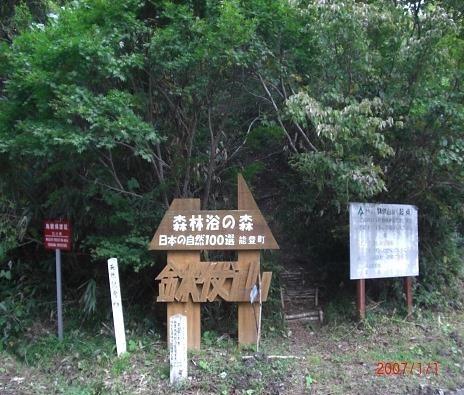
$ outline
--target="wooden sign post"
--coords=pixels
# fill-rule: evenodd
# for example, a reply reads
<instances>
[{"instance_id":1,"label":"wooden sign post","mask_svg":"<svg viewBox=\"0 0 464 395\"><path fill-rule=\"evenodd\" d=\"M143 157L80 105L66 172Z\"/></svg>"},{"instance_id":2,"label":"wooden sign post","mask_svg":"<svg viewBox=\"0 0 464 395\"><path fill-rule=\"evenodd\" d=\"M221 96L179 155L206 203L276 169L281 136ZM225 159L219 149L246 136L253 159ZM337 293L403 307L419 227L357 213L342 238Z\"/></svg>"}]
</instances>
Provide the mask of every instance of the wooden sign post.
<instances>
[{"instance_id":1,"label":"wooden sign post","mask_svg":"<svg viewBox=\"0 0 464 395\"><path fill-rule=\"evenodd\" d=\"M407 309L407 313L408 317L412 315L413 309L413 302L412 287L412 283L413 277L409 276L408 276L404 278L404 282L403 284L406 303Z\"/></svg>"},{"instance_id":2,"label":"wooden sign post","mask_svg":"<svg viewBox=\"0 0 464 395\"><path fill-rule=\"evenodd\" d=\"M365 279L358 279L356 284L357 286L356 290L357 300L356 304L357 310L357 314L358 320L362 321L363 320L365 319Z\"/></svg>"},{"instance_id":3,"label":"wooden sign post","mask_svg":"<svg viewBox=\"0 0 464 395\"><path fill-rule=\"evenodd\" d=\"M167 302L168 340L170 336L170 317L176 314L182 314L187 317L188 339L188 349L200 349L201 329L200 303L221 300L238 303L238 321L239 343L244 344L256 343L258 338L258 327L256 319L259 315L259 302L250 303L250 294L254 286L258 286L261 275L261 300L266 302L272 275L271 271L260 274L260 249L279 249L277 244L265 220L255 202L242 176L238 175L238 210L230 210L200 211L200 199L174 199L159 226L149 246L150 250L167 250L167 265L155 279L160 281L157 302ZM200 262L200 254L201 250L238 250L238 262Z\"/></svg>"}]
</instances>

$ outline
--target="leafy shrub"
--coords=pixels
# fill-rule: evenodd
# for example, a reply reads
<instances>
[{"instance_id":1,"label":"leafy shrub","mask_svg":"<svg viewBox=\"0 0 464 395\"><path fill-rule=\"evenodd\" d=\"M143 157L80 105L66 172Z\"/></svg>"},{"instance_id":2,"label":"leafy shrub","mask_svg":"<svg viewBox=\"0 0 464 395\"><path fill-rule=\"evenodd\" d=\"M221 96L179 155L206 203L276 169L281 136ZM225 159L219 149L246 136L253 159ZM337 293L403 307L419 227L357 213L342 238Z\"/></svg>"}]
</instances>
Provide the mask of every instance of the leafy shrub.
<instances>
[{"instance_id":1,"label":"leafy shrub","mask_svg":"<svg viewBox=\"0 0 464 395\"><path fill-rule=\"evenodd\" d=\"M416 292L414 297L416 302L424 306L435 307L442 306L462 308L461 284L463 276L463 239L458 233L452 232L438 241L434 246L426 246L426 250L420 266L420 281L416 288Z\"/></svg>"},{"instance_id":2,"label":"leafy shrub","mask_svg":"<svg viewBox=\"0 0 464 395\"><path fill-rule=\"evenodd\" d=\"M34 296L34 289L26 285L20 280L15 283L11 268L9 269L1 269L0 275L0 348L9 348L14 347L16 340L19 336L32 322L32 312L35 307L36 303Z\"/></svg>"}]
</instances>

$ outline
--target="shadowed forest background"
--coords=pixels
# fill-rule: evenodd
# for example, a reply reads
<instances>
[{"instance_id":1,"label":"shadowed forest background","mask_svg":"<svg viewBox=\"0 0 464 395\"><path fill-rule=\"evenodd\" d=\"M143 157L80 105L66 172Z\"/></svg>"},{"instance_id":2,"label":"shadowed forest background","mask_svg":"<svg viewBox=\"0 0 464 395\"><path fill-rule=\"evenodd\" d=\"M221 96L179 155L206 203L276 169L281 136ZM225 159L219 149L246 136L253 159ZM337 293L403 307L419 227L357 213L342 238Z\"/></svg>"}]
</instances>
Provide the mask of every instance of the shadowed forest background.
<instances>
[{"instance_id":1,"label":"shadowed forest background","mask_svg":"<svg viewBox=\"0 0 464 395\"><path fill-rule=\"evenodd\" d=\"M54 255L42 248L43 219L64 218L73 224L73 251L63 255L64 291L67 305L85 318L109 314L106 259L116 256L123 270L123 294L128 312L146 312L153 308L156 274L164 266L165 256L149 252L147 246L172 198L200 197L203 209L236 209L236 174L243 173L282 250L277 254L265 254L264 261L275 270L290 262L301 262L325 281L326 301L351 302L336 296L350 289L347 204L351 201L414 204L419 209L420 274L415 284L415 302L418 306L463 308L456 291L462 286L462 240L464 224L464 5L460 0L237 1L73 0L6 0L0 6L0 347L23 332L38 315L52 316L54 295ZM401 282L377 280L371 283L368 296L377 300L401 300ZM226 307L203 316L208 319L228 312Z\"/></svg>"}]
</instances>

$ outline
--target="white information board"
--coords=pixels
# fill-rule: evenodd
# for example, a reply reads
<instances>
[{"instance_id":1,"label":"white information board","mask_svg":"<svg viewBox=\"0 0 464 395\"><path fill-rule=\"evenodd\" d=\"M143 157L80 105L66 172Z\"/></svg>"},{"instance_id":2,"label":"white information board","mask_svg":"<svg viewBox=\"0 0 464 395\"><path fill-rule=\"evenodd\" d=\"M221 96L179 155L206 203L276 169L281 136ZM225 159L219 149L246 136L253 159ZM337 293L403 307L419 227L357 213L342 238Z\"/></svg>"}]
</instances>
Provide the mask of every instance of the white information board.
<instances>
[{"instance_id":1,"label":"white information board","mask_svg":"<svg viewBox=\"0 0 464 395\"><path fill-rule=\"evenodd\" d=\"M177 314L170 317L169 327L170 329L169 339L170 357L170 382L171 384L179 382L187 378L187 318L185 315Z\"/></svg>"},{"instance_id":2,"label":"white information board","mask_svg":"<svg viewBox=\"0 0 464 395\"><path fill-rule=\"evenodd\" d=\"M350 225L350 279L359 279L416 276L419 274L418 257L418 214L417 207L411 205L389 204L349 203Z\"/></svg>"},{"instance_id":3,"label":"white information board","mask_svg":"<svg viewBox=\"0 0 464 395\"><path fill-rule=\"evenodd\" d=\"M126 352L126 342L124 325L120 287L119 274L118 267L118 263L116 258L112 258L108 260L108 269L112 306L113 316L115 336L116 340L117 352L118 356Z\"/></svg>"}]
</instances>

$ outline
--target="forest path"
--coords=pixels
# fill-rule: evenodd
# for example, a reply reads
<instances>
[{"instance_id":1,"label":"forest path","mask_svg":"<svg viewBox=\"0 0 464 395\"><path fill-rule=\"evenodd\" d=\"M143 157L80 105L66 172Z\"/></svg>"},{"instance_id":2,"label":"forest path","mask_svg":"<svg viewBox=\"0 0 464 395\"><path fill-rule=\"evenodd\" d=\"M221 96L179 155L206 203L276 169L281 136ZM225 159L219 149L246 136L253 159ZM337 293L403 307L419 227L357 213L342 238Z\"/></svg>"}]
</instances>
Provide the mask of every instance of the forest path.
<instances>
[{"instance_id":1,"label":"forest path","mask_svg":"<svg viewBox=\"0 0 464 395\"><path fill-rule=\"evenodd\" d=\"M319 286L318 277L315 273L310 271L304 266L300 264L293 264L291 265L286 265L284 271L280 274L281 292L281 301L285 319L287 323L293 321L308 322L315 322L322 325L323 319L323 313L319 303Z\"/></svg>"}]
</instances>

